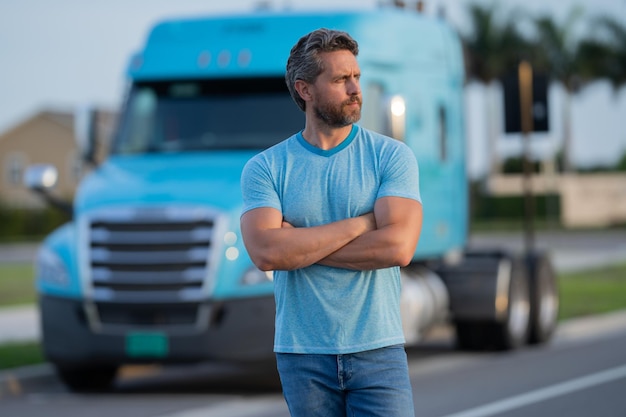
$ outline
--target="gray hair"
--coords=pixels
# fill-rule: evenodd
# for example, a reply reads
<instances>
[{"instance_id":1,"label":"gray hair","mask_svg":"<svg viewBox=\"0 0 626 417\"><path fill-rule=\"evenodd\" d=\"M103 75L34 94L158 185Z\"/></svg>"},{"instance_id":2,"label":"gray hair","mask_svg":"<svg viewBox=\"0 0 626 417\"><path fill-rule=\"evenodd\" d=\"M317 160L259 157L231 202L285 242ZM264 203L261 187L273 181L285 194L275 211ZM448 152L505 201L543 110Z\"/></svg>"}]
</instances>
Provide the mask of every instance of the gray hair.
<instances>
[{"instance_id":1,"label":"gray hair","mask_svg":"<svg viewBox=\"0 0 626 417\"><path fill-rule=\"evenodd\" d=\"M340 31L322 28L314 31L300 38L291 50L287 63L286 68L285 80L290 93L293 99L301 110L305 112L305 102L295 89L295 81L300 80L310 83L314 83L316 79L324 70L323 63L319 53L346 50L351 52L354 56L358 56L358 44L348 33Z\"/></svg>"}]
</instances>

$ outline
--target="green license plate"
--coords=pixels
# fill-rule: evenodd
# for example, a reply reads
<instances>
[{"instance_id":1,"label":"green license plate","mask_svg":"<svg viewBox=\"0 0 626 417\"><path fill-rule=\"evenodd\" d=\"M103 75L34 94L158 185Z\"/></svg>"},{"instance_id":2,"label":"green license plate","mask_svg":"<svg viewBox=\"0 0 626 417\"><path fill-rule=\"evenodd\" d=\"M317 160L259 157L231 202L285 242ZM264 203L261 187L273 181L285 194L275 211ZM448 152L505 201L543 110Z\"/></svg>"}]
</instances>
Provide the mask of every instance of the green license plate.
<instances>
[{"instance_id":1,"label":"green license plate","mask_svg":"<svg viewBox=\"0 0 626 417\"><path fill-rule=\"evenodd\" d=\"M126 335L126 352L128 356L139 358L162 358L167 356L169 351L169 342L166 334L156 332L139 332L135 333L131 333Z\"/></svg>"}]
</instances>

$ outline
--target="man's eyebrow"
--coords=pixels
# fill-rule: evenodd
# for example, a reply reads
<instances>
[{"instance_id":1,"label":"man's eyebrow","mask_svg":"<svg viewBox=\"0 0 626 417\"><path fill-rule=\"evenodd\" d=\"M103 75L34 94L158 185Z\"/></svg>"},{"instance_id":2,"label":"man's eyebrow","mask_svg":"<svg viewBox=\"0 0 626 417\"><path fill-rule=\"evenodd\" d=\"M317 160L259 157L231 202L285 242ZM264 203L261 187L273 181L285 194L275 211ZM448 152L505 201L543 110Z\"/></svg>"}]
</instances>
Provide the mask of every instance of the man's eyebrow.
<instances>
[{"instance_id":1,"label":"man's eyebrow","mask_svg":"<svg viewBox=\"0 0 626 417\"><path fill-rule=\"evenodd\" d=\"M362 72L358 71L353 73L352 72L348 73L344 73L333 77L333 80L339 80L351 78L353 76L356 78L360 77Z\"/></svg>"}]
</instances>

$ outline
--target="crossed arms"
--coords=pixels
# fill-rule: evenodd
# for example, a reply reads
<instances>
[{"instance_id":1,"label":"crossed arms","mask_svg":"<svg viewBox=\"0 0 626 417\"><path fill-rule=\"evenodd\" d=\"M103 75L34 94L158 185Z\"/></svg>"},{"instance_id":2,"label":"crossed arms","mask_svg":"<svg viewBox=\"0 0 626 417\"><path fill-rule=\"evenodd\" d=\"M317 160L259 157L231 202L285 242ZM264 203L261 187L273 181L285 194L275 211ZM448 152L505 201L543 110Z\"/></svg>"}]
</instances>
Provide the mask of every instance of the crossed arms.
<instances>
[{"instance_id":1,"label":"crossed arms","mask_svg":"<svg viewBox=\"0 0 626 417\"><path fill-rule=\"evenodd\" d=\"M306 267L316 263L329 266L357 270L370 270L396 266L405 266L410 263L417 245L422 225L422 205L415 200L398 197L383 197L376 201L373 212L358 217L350 218L319 226L297 228L283 221L282 215L278 210L271 208L259 208L246 212L241 219L241 229L246 248L254 264L261 270L292 270Z\"/></svg>"}]
</instances>

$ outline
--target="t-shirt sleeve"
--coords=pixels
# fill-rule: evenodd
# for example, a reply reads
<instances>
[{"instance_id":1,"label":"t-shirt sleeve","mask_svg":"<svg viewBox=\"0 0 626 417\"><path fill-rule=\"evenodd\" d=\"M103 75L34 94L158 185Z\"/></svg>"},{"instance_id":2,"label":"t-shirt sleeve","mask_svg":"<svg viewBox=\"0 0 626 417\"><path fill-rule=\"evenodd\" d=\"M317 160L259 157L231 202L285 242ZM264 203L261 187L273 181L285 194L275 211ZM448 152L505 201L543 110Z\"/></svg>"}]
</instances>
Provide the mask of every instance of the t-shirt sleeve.
<instances>
[{"instance_id":1,"label":"t-shirt sleeve","mask_svg":"<svg viewBox=\"0 0 626 417\"><path fill-rule=\"evenodd\" d=\"M266 160L261 155L257 155L247 162L242 172L241 179L241 187L243 202L242 215L250 210L263 207L274 208L282 212L281 204L273 179L272 175Z\"/></svg>"},{"instance_id":2,"label":"t-shirt sleeve","mask_svg":"<svg viewBox=\"0 0 626 417\"><path fill-rule=\"evenodd\" d=\"M382 181L378 191L377 198L394 196L413 199L421 202L421 198L419 186L419 170L417 161L414 154L409 147L402 143L398 143L391 152L387 153L387 157L381 161L382 175Z\"/></svg>"}]
</instances>

